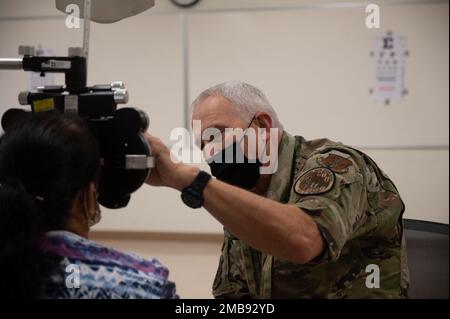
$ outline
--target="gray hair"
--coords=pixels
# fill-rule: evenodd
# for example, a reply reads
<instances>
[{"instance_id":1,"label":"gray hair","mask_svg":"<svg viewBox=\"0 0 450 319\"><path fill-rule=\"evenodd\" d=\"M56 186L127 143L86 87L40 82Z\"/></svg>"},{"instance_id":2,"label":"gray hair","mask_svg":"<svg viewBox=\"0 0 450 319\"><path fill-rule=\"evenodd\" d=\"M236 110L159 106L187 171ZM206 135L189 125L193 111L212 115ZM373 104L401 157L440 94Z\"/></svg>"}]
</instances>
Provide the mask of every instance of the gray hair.
<instances>
[{"instance_id":1,"label":"gray hair","mask_svg":"<svg viewBox=\"0 0 450 319\"><path fill-rule=\"evenodd\" d=\"M211 96L219 95L230 101L236 115L246 122L250 122L255 113L263 111L268 113L272 120L272 126L281 130L283 128L275 111L262 91L252 85L239 81L231 81L222 83L212 87L202 92L194 101L191 106L192 113L195 109L202 101Z\"/></svg>"}]
</instances>

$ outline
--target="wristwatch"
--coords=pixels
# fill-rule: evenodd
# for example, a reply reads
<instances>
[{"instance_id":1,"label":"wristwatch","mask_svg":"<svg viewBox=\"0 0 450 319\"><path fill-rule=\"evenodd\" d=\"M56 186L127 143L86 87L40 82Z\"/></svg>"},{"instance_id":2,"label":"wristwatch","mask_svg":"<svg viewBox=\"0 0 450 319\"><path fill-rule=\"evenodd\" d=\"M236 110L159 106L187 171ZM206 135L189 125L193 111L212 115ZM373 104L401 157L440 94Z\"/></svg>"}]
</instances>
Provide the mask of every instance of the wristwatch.
<instances>
[{"instance_id":1,"label":"wristwatch","mask_svg":"<svg viewBox=\"0 0 450 319\"><path fill-rule=\"evenodd\" d=\"M211 175L203 171L200 171L194 180L191 185L184 188L181 193L181 198L184 203L188 206L195 209L202 207L204 201L203 194L203 190L206 186L211 178Z\"/></svg>"}]
</instances>

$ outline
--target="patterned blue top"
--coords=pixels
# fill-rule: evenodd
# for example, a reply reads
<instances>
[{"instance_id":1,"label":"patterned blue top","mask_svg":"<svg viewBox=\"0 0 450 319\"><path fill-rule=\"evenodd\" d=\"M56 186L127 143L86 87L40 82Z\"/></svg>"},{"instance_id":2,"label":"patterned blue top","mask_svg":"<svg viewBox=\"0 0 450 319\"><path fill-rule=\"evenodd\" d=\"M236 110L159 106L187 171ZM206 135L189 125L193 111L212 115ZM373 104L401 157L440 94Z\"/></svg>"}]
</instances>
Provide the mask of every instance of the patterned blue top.
<instances>
[{"instance_id":1,"label":"patterned blue top","mask_svg":"<svg viewBox=\"0 0 450 319\"><path fill-rule=\"evenodd\" d=\"M42 248L45 253L56 256L62 257L59 266L53 274L46 279L44 289L44 297L49 298L138 298L152 299L167 298L173 299L178 297L175 291L175 284L168 280L169 271L156 259L146 260L135 254L121 252L114 249L105 247L68 231L52 231L47 233L42 243Z\"/></svg>"}]
</instances>

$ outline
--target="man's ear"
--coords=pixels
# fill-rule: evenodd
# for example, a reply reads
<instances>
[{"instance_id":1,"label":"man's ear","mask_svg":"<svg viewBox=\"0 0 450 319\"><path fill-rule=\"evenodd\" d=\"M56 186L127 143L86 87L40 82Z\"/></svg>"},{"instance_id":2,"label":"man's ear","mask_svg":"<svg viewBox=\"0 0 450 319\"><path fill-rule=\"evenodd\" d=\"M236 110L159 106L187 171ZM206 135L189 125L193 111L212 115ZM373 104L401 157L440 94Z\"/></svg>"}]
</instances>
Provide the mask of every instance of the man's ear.
<instances>
[{"instance_id":1,"label":"man's ear","mask_svg":"<svg viewBox=\"0 0 450 319\"><path fill-rule=\"evenodd\" d=\"M256 114L256 122L259 128L265 129L266 133L265 136L265 138L267 142L270 138L270 130L272 127L272 120L270 115L266 112L261 112Z\"/></svg>"},{"instance_id":2,"label":"man's ear","mask_svg":"<svg viewBox=\"0 0 450 319\"><path fill-rule=\"evenodd\" d=\"M256 114L256 121L259 127L261 128L270 129L272 126L272 120L270 115L266 112L260 112Z\"/></svg>"}]
</instances>

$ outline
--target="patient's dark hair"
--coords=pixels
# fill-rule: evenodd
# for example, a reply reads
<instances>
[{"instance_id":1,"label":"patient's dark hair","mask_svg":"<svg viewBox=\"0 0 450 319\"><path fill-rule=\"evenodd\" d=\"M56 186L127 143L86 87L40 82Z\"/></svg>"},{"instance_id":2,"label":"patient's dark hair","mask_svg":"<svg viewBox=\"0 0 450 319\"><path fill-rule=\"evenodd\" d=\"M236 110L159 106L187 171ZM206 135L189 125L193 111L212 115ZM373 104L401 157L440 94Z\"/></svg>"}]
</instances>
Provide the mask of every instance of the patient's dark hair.
<instances>
[{"instance_id":1,"label":"patient's dark hair","mask_svg":"<svg viewBox=\"0 0 450 319\"><path fill-rule=\"evenodd\" d=\"M39 243L46 231L64 229L68 218L70 209L78 192L88 185L90 181L95 181L100 157L96 141L86 123L79 117L50 112L28 115L7 131L0 139L0 287L0 297L13 298L29 298L40 297L44 278L57 266L57 260L40 252Z\"/></svg>"}]
</instances>

